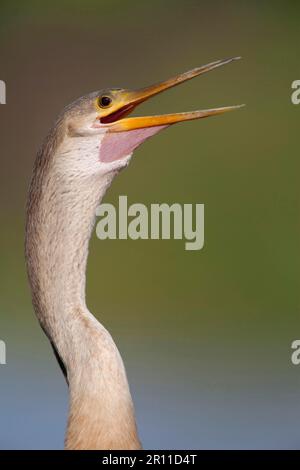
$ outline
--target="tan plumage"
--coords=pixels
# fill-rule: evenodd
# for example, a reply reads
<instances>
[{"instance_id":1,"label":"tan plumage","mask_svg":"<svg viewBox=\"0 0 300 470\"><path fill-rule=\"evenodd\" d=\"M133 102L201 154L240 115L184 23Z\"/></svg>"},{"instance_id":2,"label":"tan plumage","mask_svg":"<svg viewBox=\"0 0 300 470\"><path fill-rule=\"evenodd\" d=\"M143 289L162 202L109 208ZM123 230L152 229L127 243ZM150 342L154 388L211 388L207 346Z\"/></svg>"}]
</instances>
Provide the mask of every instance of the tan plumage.
<instances>
[{"instance_id":1,"label":"tan plumage","mask_svg":"<svg viewBox=\"0 0 300 470\"><path fill-rule=\"evenodd\" d=\"M213 63L163 83L135 92L118 89L113 89L92 93L76 101L65 109L50 132L36 158L28 197L26 231L26 260L34 307L41 325L49 339L69 385L70 405L65 444L67 449L140 449L141 445L138 437L133 406L123 363L117 348L109 333L87 309L85 301L85 276L89 241L95 218L96 208L116 174L129 163L133 150L147 138L173 123L222 113L234 107L172 115L138 118L125 117L135 106L154 94L230 61L226 60ZM105 278L105 265L101 270Z\"/></svg>"}]
</instances>

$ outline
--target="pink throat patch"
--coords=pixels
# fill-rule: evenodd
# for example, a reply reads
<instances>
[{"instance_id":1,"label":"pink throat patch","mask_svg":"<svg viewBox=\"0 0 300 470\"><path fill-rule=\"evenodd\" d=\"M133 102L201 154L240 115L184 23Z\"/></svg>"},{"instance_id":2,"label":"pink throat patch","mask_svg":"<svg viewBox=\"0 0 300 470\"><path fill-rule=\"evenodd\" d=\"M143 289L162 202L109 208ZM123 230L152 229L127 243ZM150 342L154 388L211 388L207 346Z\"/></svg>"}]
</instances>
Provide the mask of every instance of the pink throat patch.
<instances>
[{"instance_id":1,"label":"pink throat patch","mask_svg":"<svg viewBox=\"0 0 300 470\"><path fill-rule=\"evenodd\" d=\"M119 132L113 133L107 132L104 137L101 143L100 150L100 161L106 163L111 162L122 159L126 156L130 155L135 149L147 139L160 131L169 126L157 126L141 129L137 129L129 131Z\"/></svg>"}]
</instances>

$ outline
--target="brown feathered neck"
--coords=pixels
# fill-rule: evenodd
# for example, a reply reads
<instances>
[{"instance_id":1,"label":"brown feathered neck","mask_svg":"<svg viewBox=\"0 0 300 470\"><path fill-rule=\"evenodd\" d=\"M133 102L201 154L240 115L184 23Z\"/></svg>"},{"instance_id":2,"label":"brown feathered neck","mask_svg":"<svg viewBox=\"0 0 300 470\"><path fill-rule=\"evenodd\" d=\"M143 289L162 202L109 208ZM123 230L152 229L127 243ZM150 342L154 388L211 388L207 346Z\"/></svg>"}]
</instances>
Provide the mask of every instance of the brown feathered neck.
<instances>
[{"instance_id":1,"label":"brown feathered neck","mask_svg":"<svg viewBox=\"0 0 300 470\"><path fill-rule=\"evenodd\" d=\"M68 126L70 113L76 112L74 105L61 115L45 140L36 158L28 198L26 224L26 261L34 308L41 325L49 338L68 380L70 395L70 406L66 438L66 449L138 449L140 445L137 434L133 407L123 363L116 346L107 330L97 321L87 309L85 299L85 278L89 239L93 228L96 208L103 197L114 176L114 172L103 174L88 175L77 171L76 163L94 148L94 140L81 137L72 137ZM99 271L105 278L105 266L99 266Z\"/></svg>"}]
</instances>

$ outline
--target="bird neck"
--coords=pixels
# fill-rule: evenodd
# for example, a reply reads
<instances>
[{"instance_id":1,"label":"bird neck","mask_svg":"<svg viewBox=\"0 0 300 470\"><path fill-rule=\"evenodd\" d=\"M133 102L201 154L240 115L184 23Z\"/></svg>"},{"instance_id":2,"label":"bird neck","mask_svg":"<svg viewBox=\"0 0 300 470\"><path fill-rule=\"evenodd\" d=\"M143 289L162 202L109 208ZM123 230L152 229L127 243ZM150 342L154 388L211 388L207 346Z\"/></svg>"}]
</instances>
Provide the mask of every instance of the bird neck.
<instances>
[{"instance_id":1,"label":"bird neck","mask_svg":"<svg viewBox=\"0 0 300 470\"><path fill-rule=\"evenodd\" d=\"M90 175L74 181L61 166L65 156L63 149L53 159L47 160L45 152L39 155L36 162L28 199L26 233L26 259L34 306L41 325L52 343L59 361L66 372L70 393L70 405L65 447L72 449L135 449L140 448L136 427L133 406L123 363L116 346L108 332L87 309L85 301L85 278L89 241L94 223L96 207L104 195L113 178L113 173Z\"/></svg>"}]
</instances>

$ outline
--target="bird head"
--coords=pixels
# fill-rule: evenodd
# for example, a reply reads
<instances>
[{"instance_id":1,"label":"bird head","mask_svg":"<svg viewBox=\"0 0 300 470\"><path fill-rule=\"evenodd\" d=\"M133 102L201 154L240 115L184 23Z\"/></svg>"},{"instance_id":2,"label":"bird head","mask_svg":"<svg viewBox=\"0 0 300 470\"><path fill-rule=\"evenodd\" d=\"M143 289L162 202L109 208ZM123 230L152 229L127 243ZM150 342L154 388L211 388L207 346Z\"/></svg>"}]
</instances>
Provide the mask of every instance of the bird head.
<instances>
[{"instance_id":1,"label":"bird head","mask_svg":"<svg viewBox=\"0 0 300 470\"><path fill-rule=\"evenodd\" d=\"M239 57L216 61L201 67L196 68L167 80L138 90L132 90L117 88L112 88L92 93L84 97L80 98L67 108L68 135L71 139L75 137L81 137L89 141L87 147L92 148L93 163L107 171L114 170L126 166L134 150L144 141L161 130L169 126L180 122L208 117L220 114L239 108L241 106L233 106L187 112L149 116L128 117L130 113L140 104L152 97L170 88L239 58Z\"/></svg>"}]
</instances>

